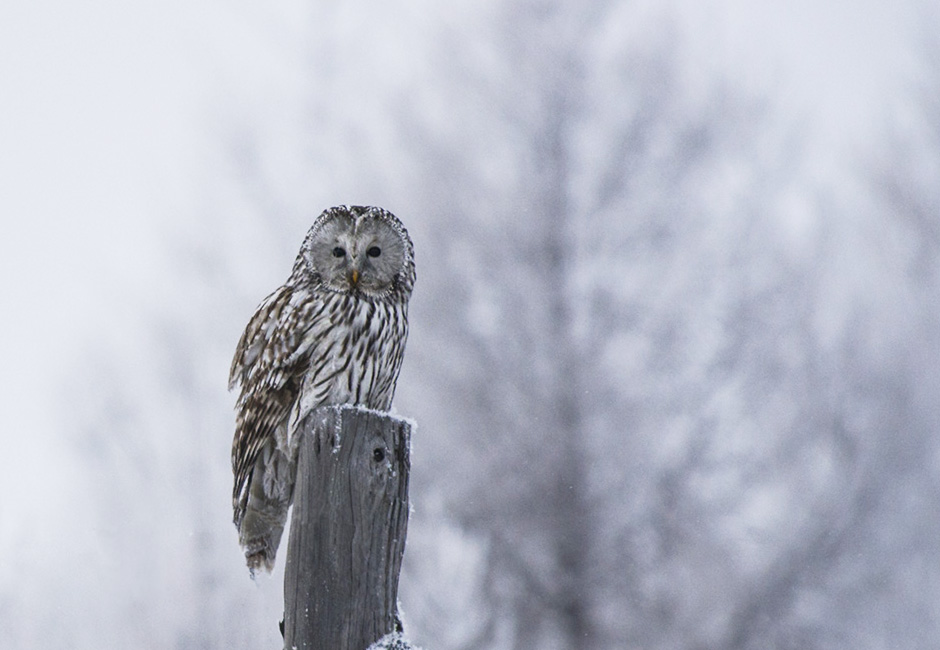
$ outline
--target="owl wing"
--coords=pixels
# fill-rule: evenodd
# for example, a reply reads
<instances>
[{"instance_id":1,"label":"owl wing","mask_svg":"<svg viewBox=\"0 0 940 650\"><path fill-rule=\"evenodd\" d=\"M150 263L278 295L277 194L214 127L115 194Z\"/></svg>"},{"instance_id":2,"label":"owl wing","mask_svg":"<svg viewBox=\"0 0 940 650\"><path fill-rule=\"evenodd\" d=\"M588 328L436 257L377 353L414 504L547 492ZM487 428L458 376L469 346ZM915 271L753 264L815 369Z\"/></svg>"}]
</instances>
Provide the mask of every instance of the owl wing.
<instances>
[{"instance_id":1,"label":"owl wing","mask_svg":"<svg viewBox=\"0 0 940 650\"><path fill-rule=\"evenodd\" d=\"M236 406L236 427L232 450L232 465L234 474L233 503L236 524L240 523L247 505L248 491L256 461L265 445L276 441L277 429L284 425L299 394L303 376L308 371L311 340L307 333L323 318L323 302L307 291L299 291L285 284L263 301L249 322L238 344L230 371L229 389L240 386L241 391Z\"/></svg>"}]
</instances>

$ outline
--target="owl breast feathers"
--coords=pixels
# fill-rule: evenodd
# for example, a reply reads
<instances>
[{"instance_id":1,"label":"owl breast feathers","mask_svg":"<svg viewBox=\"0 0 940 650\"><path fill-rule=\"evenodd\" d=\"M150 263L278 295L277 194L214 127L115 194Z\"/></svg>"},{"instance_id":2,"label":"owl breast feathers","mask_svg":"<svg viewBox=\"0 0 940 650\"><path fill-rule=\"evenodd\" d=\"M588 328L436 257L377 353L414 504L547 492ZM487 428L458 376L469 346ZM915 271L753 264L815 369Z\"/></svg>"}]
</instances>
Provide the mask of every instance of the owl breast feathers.
<instances>
[{"instance_id":1,"label":"owl breast feathers","mask_svg":"<svg viewBox=\"0 0 940 650\"><path fill-rule=\"evenodd\" d=\"M329 405L353 404L388 411L394 394L407 336L407 307L416 276L412 241L398 218L377 207L341 206L325 210L310 228L287 281L264 300L250 320L238 344L230 372L229 388L240 387L236 408L236 427L232 450L234 519L252 576L259 568L271 571L291 501L295 467L295 429L310 410Z\"/></svg>"}]
</instances>

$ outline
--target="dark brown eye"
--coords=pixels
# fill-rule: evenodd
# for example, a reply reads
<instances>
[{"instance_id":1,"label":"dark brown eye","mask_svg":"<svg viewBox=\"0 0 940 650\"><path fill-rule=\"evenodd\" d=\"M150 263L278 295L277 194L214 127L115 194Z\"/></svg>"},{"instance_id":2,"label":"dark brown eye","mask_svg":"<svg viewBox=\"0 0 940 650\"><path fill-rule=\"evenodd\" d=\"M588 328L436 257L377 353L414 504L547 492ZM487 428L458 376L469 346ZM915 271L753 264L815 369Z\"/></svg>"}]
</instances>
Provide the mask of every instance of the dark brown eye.
<instances>
[{"instance_id":1,"label":"dark brown eye","mask_svg":"<svg viewBox=\"0 0 940 650\"><path fill-rule=\"evenodd\" d=\"M367 251L367 256L374 258L381 256L381 249L377 246L371 246Z\"/></svg>"},{"instance_id":2,"label":"dark brown eye","mask_svg":"<svg viewBox=\"0 0 940 650\"><path fill-rule=\"evenodd\" d=\"M339 258L343 257L346 255L346 251L341 247L336 246L332 251L333 256Z\"/></svg>"}]
</instances>

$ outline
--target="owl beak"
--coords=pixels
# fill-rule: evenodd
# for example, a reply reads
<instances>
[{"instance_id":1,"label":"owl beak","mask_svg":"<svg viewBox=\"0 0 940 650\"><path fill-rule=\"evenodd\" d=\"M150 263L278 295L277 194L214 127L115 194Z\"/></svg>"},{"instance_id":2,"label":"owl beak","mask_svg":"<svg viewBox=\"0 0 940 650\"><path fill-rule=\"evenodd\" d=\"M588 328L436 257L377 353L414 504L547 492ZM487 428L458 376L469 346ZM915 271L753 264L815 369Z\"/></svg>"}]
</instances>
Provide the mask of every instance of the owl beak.
<instances>
[{"instance_id":1,"label":"owl beak","mask_svg":"<svg viewBox=\"0 0 940 650\"><path fill-rule=\"evenodd\" d=\"M359 273L358 269L353 268L350 272L350 280L352 285L357 285L359 278Z\"/></svg>"}]
</instances>

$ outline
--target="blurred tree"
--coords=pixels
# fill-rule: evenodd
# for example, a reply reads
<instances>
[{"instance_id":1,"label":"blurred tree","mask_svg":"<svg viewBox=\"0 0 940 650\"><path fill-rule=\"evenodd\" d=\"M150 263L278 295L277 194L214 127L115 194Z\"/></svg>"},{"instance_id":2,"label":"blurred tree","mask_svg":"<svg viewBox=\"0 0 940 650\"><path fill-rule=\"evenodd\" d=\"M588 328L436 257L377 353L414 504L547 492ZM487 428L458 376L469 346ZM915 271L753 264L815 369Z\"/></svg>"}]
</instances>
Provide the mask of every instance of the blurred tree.
<instances>
[{"instance_id":1,"label":"blurred tree","mask_svg":"<svg viewBox=\"0 0 940 650\"><path fill-rule=\"evenodd\" d=\"M837 573L885 563L850 559L858 544L891 523L874 516L876 498L917 453L931 457L923 404L912 401L911 375L919 365L902 352L912 344L908 335L878 336L914 307L893 294L910 280L863 235L852 198L816 186L792 137L778 124L762 123L763 109L721 87L705 88L684 76L680 42L665 24L653 30L631 3L503 2L472 25L478 41L445 34L441 64L468 72L428 84L422 100L448 119L435 121L419 110L404 118L414 159L425 158L425 212L436 215L423 229L424 298L417 301L412 356L419 402L406 387L403 396L426 430L438 435L416 476L428 472L463 526L488 542L482 594L491 620L459 647L551 648L654 647L822 647L864 642L850 629L860 618L838 599ZM862 227L873 234L884 226L884 215L872 210ZM878 305L897 309L886 317Z\"/></svg>"},{"instance_id":2,"label":"blurred tree","mask_svg":"<svg viewBox=\"0 0 940 650\"><path fill-rule=\"evenodd\" d=\"M752 214L721 214L709 201L740 210L735 194L747 190L724 177L744 174L759 154L744 154L758 118L753 106L716 87L696 97L685 90L676 56L676 34L661 24L653 38L629 27L641 21L630 3L505 2L475 28L487 36L477 42L447 36L446 61L470 74L434 85L450 119L439 124L416 115L408 135L433 189L426 211L441 217L428 225L422 257L435 276L422 276L425 302L416 301L416 361L424 400L450 406L435 412L415 402L424 428L448 432L425 465L465 526L488 539L491 616L497 620L464 646L591 648L670 644L695 615L683 600L708 583L709 573L735 578L735 568L703 567L701 577L688 564L719 559L733 563L717 535L697 531L715 506L700 501L695 484L708 460L708 423L697 421L719 390L704 373L711 362L726 385L743 379L726 358L747 353L743 342L707 339L722 336L723 284L739 272L743 247L731 239L750 228ZM668 581L667 573L691 575L694 585ZM720 183L727 196L709 196L710 183Z\"/></svg>"}]
</instances>

